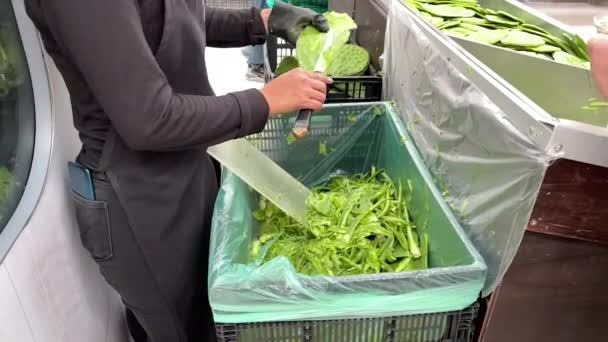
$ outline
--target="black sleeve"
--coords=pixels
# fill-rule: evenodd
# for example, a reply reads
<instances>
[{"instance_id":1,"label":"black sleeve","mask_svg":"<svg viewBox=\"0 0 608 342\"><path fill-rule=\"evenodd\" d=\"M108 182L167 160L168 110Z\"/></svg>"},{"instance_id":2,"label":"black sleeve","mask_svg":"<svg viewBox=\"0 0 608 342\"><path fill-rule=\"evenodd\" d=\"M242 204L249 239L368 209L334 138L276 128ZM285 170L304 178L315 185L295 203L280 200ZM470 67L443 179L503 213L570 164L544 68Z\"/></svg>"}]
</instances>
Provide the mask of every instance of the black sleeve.
<instances>
[{"instance_id":1,"label":"black sleeve","mask_svg":"<svg viewBox=\"0 0 608 342\"><path fill-rule=\"evenodd\" d=\"M207 45L211 47L240 47L252 45L259 45L264 43L267 35L265 27L260 13L260 9L253 8L249 9L223 9L206 7L205 12L205 23L206 29Z\"/></svg>"},{"instance_id":2,"label":"black sleeve","mask_svg":"<svg viewBox=\"0 0 608 342\"><path fill-rule=\"evenodd\" d=\"M215 97L209 97L181 94L174 91L150 50L146 41L136 5L134 0L53 0L41 1L42 11L54 38L82 74L100 105L109 117L116 131L130 148L138 150L159 151L186 148L196 145L208 145L255 133L262 130L268 118L268 104L259 91L251 90Z\"/></svg>"}]
</instances>

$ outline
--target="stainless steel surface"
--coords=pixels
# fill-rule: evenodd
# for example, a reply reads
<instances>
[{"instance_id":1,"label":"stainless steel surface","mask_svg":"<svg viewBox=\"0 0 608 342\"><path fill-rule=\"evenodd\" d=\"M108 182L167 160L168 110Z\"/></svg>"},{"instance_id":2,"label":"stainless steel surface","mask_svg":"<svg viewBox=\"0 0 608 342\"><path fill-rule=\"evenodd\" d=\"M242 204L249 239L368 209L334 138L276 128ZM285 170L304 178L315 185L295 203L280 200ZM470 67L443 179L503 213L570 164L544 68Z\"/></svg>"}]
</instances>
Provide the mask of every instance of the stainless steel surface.
<instances>
[{"instance_id":1,"label":"stainless steel surface","mask_svg":"<svg viewBox=\"0 0 608 342\"><path fill-rule=\"evenodd\" d=\"M454 38L460 45L497 73L506 81L518 89L545 110L556 117L575 120L604 127L608 124L608 111L597 115L581 108L588 104L590 98L599 98L600 94L591 78L588 70L521 54L515 51L461 39ZM572 32L569 27L537 11L518 2L509 0L481 0L480 5L496 10L503 10L522 18L527 22L541 27L560 38L563 32Z\"/></svg>"},{"instance_id":2,"label":"stainless steel surface","mask_svg":"<svg viewBox=\"0 0 608 342\"><path fill-rule=\"evenodd\" d=\"M542 110L531 105L529 100L514 92L490 75L479 62L456 43L430 26L399 1L395 0L391 5L388 24L385 62L387 75L385 85L386 95L395 101L403 119L409 123L408 128L427 166L445 191L446 201L462 222L465 230L488 264L488 273L482 296L487 296L499 283L516 253L546 169L552 158L545 153L552 130L540 122Z\"/></svg>"},{"instance_id":3,"label":"stainless steel surface","mask_svg":"<svg viewBox=\"0 0 608 342\"><path fill-rule=\"evenodd\" d=\"M464 56L463 65L446 52L446 58L450 59L459 69L476 66L483 74L488 75L494 80L490 84L484 77L478 86L490 97L497 96L501 108L513 107L506 112L518 128L523 129L528 125L531 132L537 133L536 125L529 120L535 120L546 125L552 131L548 134L543 130L542 137L531 137L539 143L544 140L547 152L556 157L565 158L608 168L608 163L604 157L600 156L602 143L608 142L605 134L608 115L603 111L593 112L582 109L593 98L601 98L587 70L550 63L537 62L535 58L526 58L519 53L491 46L447 38L436 29L424 20L413 14L430 37L434 39L441 48L445 49L444 45L455 46ZM539 26L554 34L571 31L567 26L535 10L510 0L482 0L483 5L496 10L504 10L520 17L528 22ZM506 103L504 98L493 93L497 91L505 93L512 103ZM468 72L469 78L475 78L480 75ZM499 83L503 89L491 85L495 82ZM560 151L554 150L557 145L561 145ZM574 125L571 120L579 121Z\"/></svg>"},{"instance_id":4,"label":"stainless steel surface","mask_svg":"<svg viewBox=\"0 0 608 342\"><path fill-rule=\"evenodd\" d=\"M604 128L583 124L577 121L565 120L560 120L559 124L555 126L552 138L548 146L547 151L551 154L562 159L566 159L595 165L604 167L608 167L608 155L605 151L608 144L608 130Z\"/></svg>"},{"instance_id":5,"label":"stainless steel surface","mask_svg":"<svg viewBox=\"0 0 608 342\"><path fill-rule=\"evenodd\" d=\"M509 50L458 38L453 38L465 49L480 60L516 88L549 113L556 117L584 122L606 128L608 124L608 111L600 111L596 113L583 109L589 102L591 98L601 98L599 91L590 76L590 70L566 65L549 60L533 57Z\"/></svg>"},{"instance_id":6,"label":"stainless steel surface","mask_svg":"<svg viewBox=\"0 0 608 342\"><path fill-rule=\"evenodd\" d=\"M509 115L508 119L519 131L530 139L536 144L545 148L549 145L552 133L550 126L556 124L556 120L511 85L500 80L500 77L454 41L441 33L412 11L406 7L408 13L412 19L444 57L460 72L464 75L476 86L484 92L486 96L504 112Z\"/></svg>"}]
</instances>

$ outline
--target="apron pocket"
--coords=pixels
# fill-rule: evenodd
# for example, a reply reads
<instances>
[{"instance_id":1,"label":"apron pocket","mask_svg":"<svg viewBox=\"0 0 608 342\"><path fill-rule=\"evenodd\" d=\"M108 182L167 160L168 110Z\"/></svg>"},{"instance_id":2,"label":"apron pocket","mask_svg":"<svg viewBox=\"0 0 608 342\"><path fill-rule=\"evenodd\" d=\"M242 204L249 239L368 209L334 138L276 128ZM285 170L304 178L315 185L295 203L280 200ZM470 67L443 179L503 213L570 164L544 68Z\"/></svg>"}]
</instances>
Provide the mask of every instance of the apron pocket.
<instances>
[{"instance_id":1,"label":"apron pocket","mask_svg":"<svg viewBox=\"0 0 608 342\"><path fill-rule=\"evenodd\" d=\"M75 208L76 220L79 228L81 240L83 245L89 252L95 261L105 261L110 259L113 255L111 232L111 227L110 223L107 203L102 201L93 201L87 200L72 191Z\"/></svg>"}]
</instances>

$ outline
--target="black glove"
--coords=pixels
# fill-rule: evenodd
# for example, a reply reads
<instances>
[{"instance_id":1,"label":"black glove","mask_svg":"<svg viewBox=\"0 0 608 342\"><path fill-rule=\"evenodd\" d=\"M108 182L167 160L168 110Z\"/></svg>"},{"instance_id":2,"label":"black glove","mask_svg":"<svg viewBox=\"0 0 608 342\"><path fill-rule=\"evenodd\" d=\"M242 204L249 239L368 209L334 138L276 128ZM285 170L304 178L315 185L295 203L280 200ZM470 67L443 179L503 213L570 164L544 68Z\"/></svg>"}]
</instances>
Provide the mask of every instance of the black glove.
<instances>
[{"instance_id":1,"label":"black glove","mask_svg":"<svg viewBox=\"0 0 608 342\"><path fill-rule=\"evenodd\" d=\"M312 10L295 6L279 1L275 1L269 19L269 29L270 33L285 40L295 46L298 37L307 26L312 25L320 31L325 33L330 29L326 18L322 15L317 13Z\"/></svg>"}]
</instances>

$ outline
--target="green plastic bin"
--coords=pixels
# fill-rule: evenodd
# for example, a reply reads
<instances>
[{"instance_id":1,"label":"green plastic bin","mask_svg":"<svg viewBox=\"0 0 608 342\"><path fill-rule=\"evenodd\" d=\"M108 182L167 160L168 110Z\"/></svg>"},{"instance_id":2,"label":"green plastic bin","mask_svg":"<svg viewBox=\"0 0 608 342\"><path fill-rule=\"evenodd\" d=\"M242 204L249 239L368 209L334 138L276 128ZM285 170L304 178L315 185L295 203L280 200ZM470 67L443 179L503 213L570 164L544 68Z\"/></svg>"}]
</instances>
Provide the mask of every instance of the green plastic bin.
<instances>
[{"instance_id":1,"label":"green plastic bin","mask_svg":"<svg viewBox=\"0 0 608 342\"><path fill-rule=\"evenodd\" d=\"M413 218L419 228L428 230L430 241L429 270L338 277L301 275L295 272L286 258L278 257L263 265L257 265L249 260L249 246L256 235L257 225L250 213L258 207L258 195L232 173L224 171L221 188L216 203L212 228L209 276L209 296L215 319L219 323L243 323L384 317L463 310L477 300L485 280L486 265L465 234L443 199L392 105L377 102L353 105L329 105L313 116L310 137L291 144L287 138L295 119L293 115L272 119L262 133L251 137L250 141L307 186L323 183L333 173L340 171L349 173L368 172L373 165L385 169L392 179L412 183L413 195L406 193L405 198L411 197L410 207ZM329 153L325 155L319 153L319 144L325 144Z\"/></svg>"}]
</instances>

